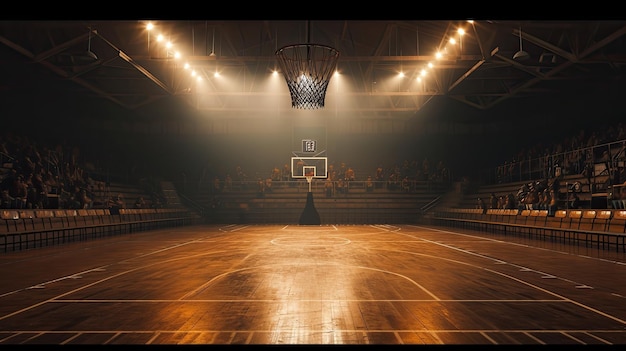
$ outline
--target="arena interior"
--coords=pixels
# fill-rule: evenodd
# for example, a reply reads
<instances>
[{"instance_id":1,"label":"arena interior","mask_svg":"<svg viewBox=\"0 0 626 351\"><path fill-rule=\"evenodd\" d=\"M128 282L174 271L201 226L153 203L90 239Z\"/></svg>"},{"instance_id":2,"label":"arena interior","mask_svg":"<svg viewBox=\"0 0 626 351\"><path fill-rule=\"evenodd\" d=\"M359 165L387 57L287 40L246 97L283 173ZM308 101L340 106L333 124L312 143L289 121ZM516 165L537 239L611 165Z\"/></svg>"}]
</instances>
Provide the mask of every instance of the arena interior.
<instances>
[{"instance_id":1,"label":"arena interior","mask_svg":"<svg viewBox=\"0 0 626 351\"><path fill-rule=\"evenodd\" d=\"M506 20L461 18L457 20L0 20L0 97L3 119L0 137L1 220L0 227L0 345L317 345L620 345L626 343L626 220L626 114L624 72L626 61L626 20Z\"/></svg>"}]
</instances>

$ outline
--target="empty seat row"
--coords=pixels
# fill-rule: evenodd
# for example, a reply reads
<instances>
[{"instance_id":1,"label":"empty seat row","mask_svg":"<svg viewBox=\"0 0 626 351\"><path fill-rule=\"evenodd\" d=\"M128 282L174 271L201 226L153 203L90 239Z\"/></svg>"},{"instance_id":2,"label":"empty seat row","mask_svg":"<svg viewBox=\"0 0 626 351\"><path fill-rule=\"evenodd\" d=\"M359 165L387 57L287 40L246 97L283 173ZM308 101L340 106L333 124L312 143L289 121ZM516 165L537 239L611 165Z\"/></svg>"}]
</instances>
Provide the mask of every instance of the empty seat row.
<instances>
[{"instance_id":1,"label":"empty seat row","mask_svg":"<svg viewBox=\"0 0 626 351\"><path fill-rule=\"evenodd\" d=\"M154 221L162 219L176 218L185 210L164 208L162 209L120 209L118 214L113 215L109 209L64 209L28 210L4 209L0 211L0 234L39 231L60 230L93 226L98 226L141 221Z\"/></svg>"}]
</instances>

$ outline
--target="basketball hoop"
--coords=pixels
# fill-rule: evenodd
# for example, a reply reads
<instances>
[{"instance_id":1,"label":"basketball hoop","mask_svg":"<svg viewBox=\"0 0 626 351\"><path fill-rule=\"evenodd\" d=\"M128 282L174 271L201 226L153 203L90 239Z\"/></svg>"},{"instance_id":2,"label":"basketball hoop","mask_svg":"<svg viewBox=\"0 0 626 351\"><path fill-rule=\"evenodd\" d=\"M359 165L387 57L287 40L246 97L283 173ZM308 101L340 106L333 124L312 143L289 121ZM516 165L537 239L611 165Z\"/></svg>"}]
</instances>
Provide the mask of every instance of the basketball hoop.
<instances>
[{"instance_id":1,"label":"basketball hoop","mask_svg":"<svg viewBox=\"0 0 626 351\"><path fill-rule=\"evenodd\" d=\"M324 108L325 96L330 79L336 68L339 52L335 49L327 46L314 44L298 44L286 46L276 51L276 55L283 74L285 78L290 92L293 108L308 109Z\"/></svg>"}]
</instances>

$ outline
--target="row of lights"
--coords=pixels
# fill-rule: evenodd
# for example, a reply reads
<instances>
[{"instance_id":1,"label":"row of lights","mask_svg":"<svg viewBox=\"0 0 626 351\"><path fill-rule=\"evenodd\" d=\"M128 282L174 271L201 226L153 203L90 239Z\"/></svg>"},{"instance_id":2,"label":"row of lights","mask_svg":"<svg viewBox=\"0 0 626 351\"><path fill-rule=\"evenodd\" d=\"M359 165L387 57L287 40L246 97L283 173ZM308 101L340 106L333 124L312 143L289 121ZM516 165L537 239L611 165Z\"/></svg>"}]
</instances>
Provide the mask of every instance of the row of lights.
<instances>
[{"instance_id":1,"label":"row of lights","mask_svg":"<svg viewBox=\"0 0 626 351\"><path fill-rule=\"evenodd\" d=\"M445 45L442 49L438 50L435 54L435 60L439 60L443 59L449 48L458 46L460 51L462 51L463 36L467 33L464 28L458 28L455 35L450 36ZM427 63L425 67L419 70L416 78L417 82L422 82L428 74L429 71L435 68L435 65L432 61ZM471 19L466 22L473 26L474 23ZM400 76L405 77L404 72L399 72Z\"/></svg>"},{"instance_id":2,"label":"row of lights","mask_svg":"<svg viewBox=\"0 0 626 351\"><path fill-rule=\"evenodd\" d=\"M165 36L161 33L156 36L156 41L159 43L164 43L167 57L171 57L177 60L181 59L182 54L174 49L174 44L170 41L165 39ZM190 64L187 61L183 66L184 69L189 71L192 78L198 81L202 81L202 76L197 73L194 69L192 69ZM146 29L148 32L148 51L150 55L150 44L151 32L155 29L155 25L151 22L146 23ZM220 75L216 69L215 75L216 77Z\"/></svg>"},{"instance_id":3,"label":"row of lights","mask_svg":"<svg viewBox=\"0 0 626 351\"><path fill-rule=\"evenodd\" d=\"M459 45L459 50L462 50L462 40L466 32L464 28L458 28L455 35L450 37L443 48L439 50L435 53L435 59L439 60L443 58L449 47ZM172 41L165 41L165 36L162 34L158 34L156 38L157 42L164 43L168 57L172 57L175 59L179 59L183 56L179 52L174 50ZM419 71L416 78L417 82L422 82L428 74L429 71L435 68L435 64L431 61L426 64L426 66ZM202 76L192 69L189 63L185 63L183 67L185 70L189 70L191 77L199 81L202 81ZM154 30L155 26L152 22L148 22L146 26L148 33L148 50L150 53L150 33ZM219 73L217 70L214 74L215 77L219 77ZM402 77L406 76L402 70L399 74ZM473 25L473 20L467 20L469 24ZM276 75L279 73L275 69L272 74ZM335 76L340 73L335 72Z\"/></svg>"}]
</instances>

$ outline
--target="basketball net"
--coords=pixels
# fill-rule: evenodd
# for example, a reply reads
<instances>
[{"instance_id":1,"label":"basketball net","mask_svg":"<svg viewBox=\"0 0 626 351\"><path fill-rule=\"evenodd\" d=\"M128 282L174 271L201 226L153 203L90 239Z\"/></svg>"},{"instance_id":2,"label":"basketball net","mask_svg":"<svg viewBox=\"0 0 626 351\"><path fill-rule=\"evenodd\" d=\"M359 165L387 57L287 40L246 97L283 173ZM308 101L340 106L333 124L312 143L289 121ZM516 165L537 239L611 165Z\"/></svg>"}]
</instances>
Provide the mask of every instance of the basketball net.
<instances>
[{"instance_id":1,"label":"basketball net","mask_svg":"<svg viewBox=\"0 0 626 351\"><path fill-rule=\"evenodd\" d=\"M293 108L306 109L316 109L324 107L326 91L330 80L336 69L339 53L336 49L327 46L314 44L297 44L287 46L280 49L275 53L290 92Z\"/></svg>"}]
</instances>

